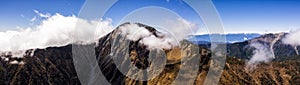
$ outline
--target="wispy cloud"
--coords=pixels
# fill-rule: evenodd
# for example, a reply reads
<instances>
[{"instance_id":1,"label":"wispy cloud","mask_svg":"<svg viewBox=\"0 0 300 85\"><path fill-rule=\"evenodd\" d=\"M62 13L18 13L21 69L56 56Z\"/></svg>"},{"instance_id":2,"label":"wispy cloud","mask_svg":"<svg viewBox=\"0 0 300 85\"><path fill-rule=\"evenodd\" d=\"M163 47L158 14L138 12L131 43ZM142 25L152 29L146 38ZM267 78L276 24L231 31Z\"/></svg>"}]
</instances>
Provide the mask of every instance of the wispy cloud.
<instances>
[{"instance_id":1,"label":"wispy cloud","mask_svg":"<svg viewBox=\"0 0 300 85\"><path fill-rule=\"evenodd\" d=\"M266 62L270 62L273 58L274 60L274 57L272 53L270 48L267 46L263 44L259 43L251 43L250 46L256 49L253 51L253 55L247 63L246 65L247 65L246 67L251 70L256 68L257 65L263 62L268 63Z\"/></svg>"},{"instance_id":2,"label":"wispy cloud","mask_svg":"<svg viewBox=\"0 0 300 85\"><path fill-rule=\"evenodd\" d=\"M41 17L45 18L49 18L51 15L48 13L45 14L41 13L37 10L32 10Z\"/></svg>"}]
</instances>

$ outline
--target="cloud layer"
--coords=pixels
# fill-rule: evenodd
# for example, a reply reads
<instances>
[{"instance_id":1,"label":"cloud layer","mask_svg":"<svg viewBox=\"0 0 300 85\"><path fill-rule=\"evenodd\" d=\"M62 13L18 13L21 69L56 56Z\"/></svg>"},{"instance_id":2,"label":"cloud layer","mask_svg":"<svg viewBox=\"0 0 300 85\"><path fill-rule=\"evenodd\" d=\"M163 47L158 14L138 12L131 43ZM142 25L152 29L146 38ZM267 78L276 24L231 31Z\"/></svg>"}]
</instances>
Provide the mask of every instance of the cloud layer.
<instances>
[{"instance_id":1,"label":"cloud layer","mask_svg":"<svg viewBox=\"0 0 300 85\"><path fill-rule=\"evenodd\" d=\"M42 17L40 24L31 27L23 28L19 30L0 32L0 53L4 53L9 52L15 57L23 57L25 50L39 48L41 49L49 47L56 47L63 46L74 43L83 44L94 43L101 37L107 34L113 30L113 26L111 24L111 20L87 20L73 16L64 16L58 13L53 15L47 14L43 14L38 11L34 10L34 12L38 15L29 21L34 21ZM163 48L166 49L170 49L178 45L180 41L187 37L188 35L192 34L192 30L197 29L197 26L185 20L180 18L181 19L174 20L167 23L164 27L166 29L158 30L163 32L157 32L158 37L153 34L143 27L140 27L136 24L130 24L120 27L123 34L126 35L129 40L135 41L140 40L139 43L146 45L150 49L159 49Z\"/></svg>"},{"instance_id":2,"label":"cloud layer","mask_svg":"<svg viewBox=\"0 0 300 85\"><path fill-rule=\"evenodd\" d=\"M97 39L102 36L105 35L113 29L113 27L111 24L111 20L87 20L83 19L73 16L64 16L60 14L51 15L47 14L43 14L35 10L34 12L40 17L46 18L40 22L42 23L32 27L22 28L22 30L12 31L0 32L0 52L9 52L7 51L15 52L23 50L38 48L44 48L54 46L62 46L73 43L91 43L95 41L95 39ZM35 17L31 20L33 21L37 18ZM76 37L73 37L75 33Z\"/></svg>"}]
</instances>

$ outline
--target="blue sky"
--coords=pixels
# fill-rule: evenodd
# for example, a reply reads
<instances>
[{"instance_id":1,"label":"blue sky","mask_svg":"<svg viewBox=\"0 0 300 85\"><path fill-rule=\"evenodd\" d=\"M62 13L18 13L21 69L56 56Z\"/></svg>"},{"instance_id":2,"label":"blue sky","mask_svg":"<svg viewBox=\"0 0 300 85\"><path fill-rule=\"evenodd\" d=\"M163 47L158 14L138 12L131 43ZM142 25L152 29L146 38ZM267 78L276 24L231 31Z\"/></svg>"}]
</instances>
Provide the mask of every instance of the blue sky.
<instances>
[{"instance_id":1,"label":"blue sky","mask_svg":"<svg viewBox=\"0 0 300 85\"><path fill-rule=\"evenodd\" d=\"M266 32L264 31L272 32L281 31L285 31L299 29L300 27L300 10L300 1L298 0L213 0L213 1L215 5L218 10L223 22L226 31L231 31L233 32L234 30L241 31L247 31L249 32L254 31Z\"/></svg>"},{"instance_id":2,"label":"blue sky","mask_svg":"<svg viewBox=\"0 0 300 85\"><path fill-rule=\"evenodd\" d=\"M294 30L300 27L300 1L296 0L212 0L218 11L221 17L226 33L247 32L274 32ZM0 0L0 31L15 30L16 26L25 27L30 26L30 20L36 15L33 10L37 10L43 13L48 13L52 14L59 13L65 16L76 15L79 13L80 9L84 2L84 0L25 0ZM156 6L163 7L169 9L173 11L185 19L194 23L200 24L202 26L201 20L190 7L186 4L179 0L122 0L115 5L110 9L105 16L105 18L111 18L116 25L124 16L138 8L148 6Z\"/></svg>"},{"instance_id":3,"label":"blue sky","mask_svg":"<svg viewBox=\"0 0 300 85\"><path fill-rule=\"evenodd\" d=\"M80 0L73 2L73 0L25 0L27 1L21 0L1 0L0 3L0 12L1 10L0 17L0 31L4 31L10 29L16 29L16 26L25 27L29 25L30 21L36 14L33 10L37 10L43 13L51 13L49 14L59 13L66 16L69 15L77 15L77 14L79 11L84 2L84 0Z\"/></svg>"},{"instance_id":4,"label":"blue sky","mask_svg":"<svg viewBox=\"0 0 300 85\"><path fill-rule=\"evenodd\" d=\"M182 1L178 0L169 0L171 1L163 0L121 0L114 5L111 8L104 17L106 17L111 18L117 22L119 22L119 19L121 19L130 13L137 10L135 9L137 9L149 6L162 7L174 12L183 18L191 22L196 23L202 23L202 22L199 16L197 16L196 12L194 12L192 8L187 5L187 4ZM147 15L147 14L143 16L153 16L154 18L159 15ZM154 12L158 12L160 11L149 10L149 13ZM151 19L153 19L152 17ZM116 22L115 24L117 24ZM145 2L146 1L148 2Z\"/></svg>"}]
</instances>

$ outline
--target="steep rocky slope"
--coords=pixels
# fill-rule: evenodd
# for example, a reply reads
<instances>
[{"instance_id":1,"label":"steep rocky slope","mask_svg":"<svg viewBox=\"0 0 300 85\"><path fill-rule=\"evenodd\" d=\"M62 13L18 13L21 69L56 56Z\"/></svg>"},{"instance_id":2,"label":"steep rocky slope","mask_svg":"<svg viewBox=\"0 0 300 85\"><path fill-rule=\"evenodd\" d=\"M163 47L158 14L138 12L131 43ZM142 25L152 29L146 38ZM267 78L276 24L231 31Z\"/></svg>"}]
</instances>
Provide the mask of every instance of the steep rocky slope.
<instances>
[{"instance_id":1,"label":"steep rocky slope","mask_svg":"<svg viewBox=\"0 0 300 85\"><path fill-rule=\"evenodd\" d=\"M242 84L261 85L288 85L299 84L300 82L300 63L299 59L300 56L293 56L298 59L297 60L277 61L276 61L269 63L264 63L257 66L257 68L250 70L246 68L245 67L245 60L234 58L228 58L220 81L220 84Z\"/></svg>"},{"instance_id":2,"label":"steep rocky slope","mask_svg":"<svg viewBox=\"0 0 300 85\"><path fill-rule=\"evenodd\" d=\"M72 50L71 45L67 45L69 46L59 47L51 47L44 49L37 49L35 50L33 55L30 55L32 51L28 50L26 54L23 58L18 60L25 62L24 64L10 64L9 62L5 61L1 61L0 66L0 84L3 85L15 85L28 84L32 85L41 84L80 84L80 83L76 75L76 72L72 62L73 62L72 57L71 48ZM11 62L14 59L10 59ZM9 55L6 56L9 57Z\"/></svg>"},{"instance_id":3,"label":"steep rocky slope","mask_svg":"<svg viewBox=\"0 0 300 85\"><path fill-rule=\"evenodd\" d=\"M171 84L175 79L180 69L187 71L191 70L197 66L199 66L195 64L194 66L193 64L181 66L185 61L188 61L199 58L203 59L196 64L208 64L210 53L209 51L205 49L193 44L186 40L180 41L180 47L175 47L171 49L154 50L150 50L144 45L138 42L140 41L129 41L118 33L121 32L117 29L103 38L99 40L100 43L96 49L96 53L99 59L99 65L102 71L110 83L116 83L114 82L124 81L117 84L126 84L130 85L137 84L163 84L161 85ZM155 69L155 64L149 62L149 54L152 52L161 52L166 53L167 60L165 68L162 71L158 76L148 81L138 81L134 79L126 77L122 73L118 71L114 71L117 67L116 65L110 62L105 61L113 61L109 51L110 51L111 47L114 51L115 55L123 55L130 54L126 56L114 56L119 58L123 61L129 61L133 64L140 69L145 69L150 67ZM125 75L135 75L134 78L145 77L142 75L136 75L141 73L141 71L134 69L130 69ZM142 27L144 27L152 33L158 38L162 37L155 33L158 33L154 28L141 24L135 23ZM193 79L192 76L188 76L184 76L185 80ZM124 63L119 64L120 67L126 67L126 62L122 62ZM111 74L119 76L117 77L110 77ZM162 56L156 54L156 57ZM126 23L122 25L130 24L131 23ZM113 43L119 43L115 45ZM122 47L128 45L128 47Z\"/></svg>"}]
</instances>

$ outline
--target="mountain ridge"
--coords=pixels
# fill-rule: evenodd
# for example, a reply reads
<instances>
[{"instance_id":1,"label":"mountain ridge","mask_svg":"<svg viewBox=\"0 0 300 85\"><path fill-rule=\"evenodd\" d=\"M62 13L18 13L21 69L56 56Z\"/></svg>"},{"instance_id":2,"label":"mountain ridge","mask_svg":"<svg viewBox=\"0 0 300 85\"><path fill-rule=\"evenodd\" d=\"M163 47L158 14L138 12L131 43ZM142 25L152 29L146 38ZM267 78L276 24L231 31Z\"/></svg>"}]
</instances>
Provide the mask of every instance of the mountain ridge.
<instances>
[{"instance_id":1,"label":"mountain ridge","mask_svg":"<svg viewBox=\"0 0 300 85\"><path fill-rule=\"evenodd\" d=\"M136 75L141 72L135 73L133 72L137 70L131 70L124 74L120 72L117 67L120 65L123 67L129 64L119 64L114 62L111 52L113 52L116 54L125 55L123 56L118 56L119 58L124 60L125 63L132 63L136 67L140 69L145 69L156 66L148 62L149 54L154 50L150 51L147 46L137 41L129 40L123 35L119 33L120 29L115 29L114 31L99 39L97 43L93 43L84 45L78 45L85 47L92 47L95 49L95 53L98 64L102 72L109 83L114 84L155 84L161 83L166 84L171 84L176 77L174 74L177 74L183 61L186 61L199 58L203 59L200 62L202 66L208 64L210 54L209 50L197 46L193 44L186 40L180 41L182 48L174 47L171 49L167 49L155 50L158 52L166 52L166 68L162 69L162 74L149 81L137 81L126 76L131 75ZM19 60L10 58L10 62L16 60L26 62L23 64L11 64L7 61L1 60L0 71L0 84L14 84L18 85L23 84L70 84L79 85L82 83L87 83L84 81L80 81L77 75L72 56L72 47L75 45L69 44L69 45L58 47L50 47L43 49L33 49L27 50L25 55L21 58ZM140 27L144 27L154 35L159 38L163 38L157 34L156 29L149 26L141 24L136 24ZM189 66L184 66L185 70L191 70L189 68L196 68L197 65L187 65ZM187 75L185 78L193 81L193 77ZM11 57L11 55L1 55L1 57ZM184 54L181 58L178 54ZM167 79L167 81L161 81L161 79ZM198 50L189 50L191 49L200 49ZM139 79L139 76L134 77ZM125 25L129 23L125 23ZM127 48L126 43L128 46ZM129 55L125 54L128 53Z\"/></svg>"},{"instance_id":2,"label":"mountain ridge","mask_svg":"<svg viewBox=\"0 0 300 85\"><path fill-rule=\"evenodd\" d=\"M124 85L143 84L167 85L175 83L178 84L194 84L196 85L203 84L206 80L210 65L214 63L210 58L213 53L209 49L209 43L207 47L194 44L186 39L179 42L179 46L174 46L170 49L161 48L159 49L150 49L147 45L140 41L147 36L138 37L137 39L133 38L127 38L127 36L121 33L119 27L131 24L137 25L140 28L144 28L157 39L161 39L165 38L162 34L150 26L139 23L124 23L110 33L101 38L94 43L84 45L76 44L71 44L59 47L50 47L43 49L30 49L26 51L24 57L20 58L10 58L11 55L4 54L6 55L1 54L0 57L6 57L0 60L0 84L2 85L12 84L16 85L27 84L70 84L79 85L89 83L86 81L82 81L76 71L79 71L74 66L74 62L81 62L85 60L74 60L72 51L73 46L83 47L83 51L92 52L84 49L91 48L95 50L95 58L100 69L107 81L112 84ZM225 66L219 82L219 84L296 84L300 82L299 72L300 68L298 65L300 57L294 52L294 47L289 45L283 44L282 39L288 34L284 33L282 34L278 34L268 34L242 42L227 44L228 51ZM256 69L250 70L246 68L246 64L253 54L254 48L250 47L250 43L260 43L265 44L270 50L273 44L275 59L270 62L258 64ZM146 76L142 75L142 72L138 70L144 70L146 69L155 72L162 71L155 77L147 81L137 80ZM160 61L164 60L162 53L165 53L166 59L164 68L156 70L150 68L160 68L160 63L151 63L151 61ZM139 69L128 69L125 73L118 69L120 67L135 67ZM11 64L4 59L9 57L9 61L25 62L22 64ZM189 64L185 62L192 60L200 60L195 63ZM179 70L183 70L186 74L181 74ZM177 76L183 77L177 81ZM151 54L159 57L156 58L150 55ZM117 62L116 60L120 60L122 62Z\"/></svg>"}]
</instances>

